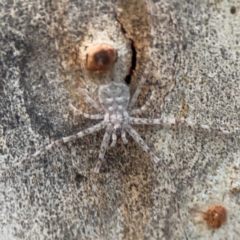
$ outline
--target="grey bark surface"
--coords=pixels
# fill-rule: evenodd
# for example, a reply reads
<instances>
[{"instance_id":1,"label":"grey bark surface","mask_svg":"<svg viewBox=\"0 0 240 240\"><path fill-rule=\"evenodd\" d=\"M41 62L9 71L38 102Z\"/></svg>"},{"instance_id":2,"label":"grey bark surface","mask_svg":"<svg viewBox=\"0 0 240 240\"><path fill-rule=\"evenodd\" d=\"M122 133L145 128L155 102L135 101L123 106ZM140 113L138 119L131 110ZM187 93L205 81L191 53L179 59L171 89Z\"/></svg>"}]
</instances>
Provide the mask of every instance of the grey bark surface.
<instances>
[{"instance_id":1,"label":"grey bark surface","mask_svg":"<svg viewBox=\"0 0 240 240\"><path fill-rule=\"evenodd\" d=\"M0 207L0 239L239 239L240 233L240 152L239 148L240 94L239 74L240 66L240 1L209 1L205 0L177 1L156 0L82 1L26 1L20 0L6 1L0 0ZM119 140L116 147L108 149L99 175L95 176L92 171L96 163L103 135L103 131L53 149L25 163L20 168L13 165L52 141L76 133L99 122L72 115L68 103L91 113L95 110L87 108L83 98L76 93L76 87L84 87L97 102L97 86L111 81L124 82L132 67L133 72L129 86L132 95L148 62L150 66L150 74L135 107L140 107L154 94L149 103L150 107L141 117L158 118L162 117L183 118L218 129L227 129L231 134L178 124L170 127L160 126L140 126L134 127L162 161L160 166L154 165L147 154L128 136L129 143L125 146ZM85 49L95 43L108 43L114 45L119 55L113 71L103 76L92 76L84 68ZM211 229L204 220L204 213L211 205L221 205L227 209L227 221L218 229ZM134 58L136 50L136 66Z\"/></svg>"}]
</instances>

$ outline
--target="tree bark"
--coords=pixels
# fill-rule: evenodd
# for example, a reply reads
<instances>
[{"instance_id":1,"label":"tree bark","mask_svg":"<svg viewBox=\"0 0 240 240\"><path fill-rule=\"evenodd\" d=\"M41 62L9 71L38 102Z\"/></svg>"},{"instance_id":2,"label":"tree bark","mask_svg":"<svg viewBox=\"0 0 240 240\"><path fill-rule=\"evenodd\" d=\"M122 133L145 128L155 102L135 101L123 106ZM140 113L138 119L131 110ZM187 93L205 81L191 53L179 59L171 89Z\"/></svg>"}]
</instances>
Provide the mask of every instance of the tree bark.
<instances>
[{"instance_id":1,"label":"tree bark","mask_svg":"<svg viewBox=\"0 0 240 240\"><path fill-rule=\"evenodd\" d=\"M0 239L238 239L240 232L240 176L239 124L240 116L239 52L240 5L238 1L175 0L89 1L41 1L0 1L0 175ZM99 85L111 82L127 82L133 95L147 66L149 70L148 78L135 107L140 107L146 102L150 103L148 109L139 117L152 118L183 118L196 124L191 127L186 124L178 124L168 127L159 125L134 127L161 160L160 166L154 165L150 158L129 135L126 147L119 139L115 148L108 148L102 168L97 176L93 174L103 136L103 131L47 151L19 166L15 165L52 141L79 132L99 122L74 115L69 108L69 103L89 113L94 112L77 92L76 88L83 87L94 100L98 101L97 92ZM117 50L117 61L113 69L104 75L93 75L85 67L86 51L88 47L100 43L111 44ZM226 208L227 217L219 229L213 229L207 224L206 217L207 210L216 204ZM204 129L200 125L208 125L211 129Z\"/></svg>"}]
</instances>

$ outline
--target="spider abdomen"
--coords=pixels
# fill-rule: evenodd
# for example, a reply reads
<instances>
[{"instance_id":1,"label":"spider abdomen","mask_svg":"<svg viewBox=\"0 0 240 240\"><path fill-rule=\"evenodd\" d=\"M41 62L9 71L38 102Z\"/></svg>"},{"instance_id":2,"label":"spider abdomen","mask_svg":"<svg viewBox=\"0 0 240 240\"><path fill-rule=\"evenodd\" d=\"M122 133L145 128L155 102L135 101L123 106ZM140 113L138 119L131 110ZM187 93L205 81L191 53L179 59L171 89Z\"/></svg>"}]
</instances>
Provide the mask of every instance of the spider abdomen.
<instances>
[{"instance_id":1,"label":"spider abdomen","mask_svg":"<svg viewBox=\"0 0 240 240\"><path fill-rule=\"evenodd\" d=\"M102 106L106 112L109 112L109 114L114 114L112 113L118 112L122 113L127 109L130 97L129 89L127 85L122 83L118 83L112 82L112 83L105 85L100 86L99 91L99 100Z\"/></svg>"}]
</instances>

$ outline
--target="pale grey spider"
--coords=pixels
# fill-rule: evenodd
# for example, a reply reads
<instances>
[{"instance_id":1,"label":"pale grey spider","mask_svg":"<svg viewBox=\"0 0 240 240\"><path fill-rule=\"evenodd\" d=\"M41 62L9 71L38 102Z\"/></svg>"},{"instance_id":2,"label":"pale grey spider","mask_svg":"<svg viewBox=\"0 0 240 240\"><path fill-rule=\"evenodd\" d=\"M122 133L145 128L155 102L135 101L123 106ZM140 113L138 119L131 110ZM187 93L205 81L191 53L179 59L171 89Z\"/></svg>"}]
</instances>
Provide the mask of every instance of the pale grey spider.
<instances>
[{"instance_id":1,"label":"pale grey spider","mask_svg":"<svg viewBox=\"0 0 240 240\"><path fill-rule=\"evenodd\" d=\"M111 147L115 146L116 144L117 137L121 137L124 144L127 144L126 132L140 145L145 152L149 154L152 160L157 164L160 160L150 149L141 137L134 129L131 125L138 124L159 124L163 125L165 124L169 125L179 123L185 123L191 126L196 125L192 122L182 119L168 119L164 120L159 118L155 119L147 118L141 118L131 117L145 111L148 107L147 103L139 109L132 109L137 99L146 80L147 71L145 70L144 74L132 98L130 96L129 87L124 83L118 83L114 82L104 85L100 85L98 92L99 101L101 105L97 103L88 95L84 89L78 89L78 92L83 95L87 103L94 107L100 113L95 115L84 113L83 111L76 109L73 105L69 104L73 111L89 119L102 120L101 122L93 126L68 137L64 137L55 141L34 153L31 157L35 157L45 150L49 150L53 147L85 136L104 129L105 131L101 145L97 164L94 169L94 173L99 173L103 159L111 137L112 140ZM200 127L206 129L213 129L206 125L199 124ZM231 132L220 130L222 132L227 134Z\"/></svg>"}]
</instances>

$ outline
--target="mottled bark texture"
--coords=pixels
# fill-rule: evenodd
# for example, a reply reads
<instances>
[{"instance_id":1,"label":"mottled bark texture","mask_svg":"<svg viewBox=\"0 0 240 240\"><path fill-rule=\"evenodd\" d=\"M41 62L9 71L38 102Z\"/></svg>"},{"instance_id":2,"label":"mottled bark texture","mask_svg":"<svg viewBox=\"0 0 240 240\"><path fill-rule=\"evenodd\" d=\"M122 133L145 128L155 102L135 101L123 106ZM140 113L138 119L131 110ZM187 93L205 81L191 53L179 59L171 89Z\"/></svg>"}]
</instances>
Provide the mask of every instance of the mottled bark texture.
<instances>
[{"instance_id":1,"label":"mottled bark texture","mask_svg":"<svg viewBox=\"0 0 240 240\"><path fill-rule=\"evenodd\" d=\"M240 59L240 1L188 0L118 0L71 0L36 1L16 0L6 1L0 0L0 239L186 239L238 239L240 234L240 195L239 191L240 177L239 123L240 117L240 86L239 81ZM76 92L77 87L85 88L96 101L98 85L111 81L128 82L132 95L148 61L150 67L149 76L136 105L140 107L154 94L149 103L149 107L142 117L154 118L163 117L185 118L200 124L205 124L217 129L227 129L232 133L227 135L215 130L205 130L197 126L191 127L179 124L170 127L156 126L136 126L137 130L162 161L161 166L155 166L136 142L128 136L129 143L125 146L119 140L116 147L108 149L100 174L96 176L91 173L96 163L103 135L101 132L51 150L17 168L15 164L51 141L78 132L98 122L73 115L69 108L69 103L89 113L95 113ZM94 76L84 68L86 50L89 46L99 43L111 44L117 51L117 61L114 68L106 75ZM227 212L226 222L217 230L210 229L204 219L204 213L211 206L216 204L225 207Z\"/></svg>"}]
</instances>

